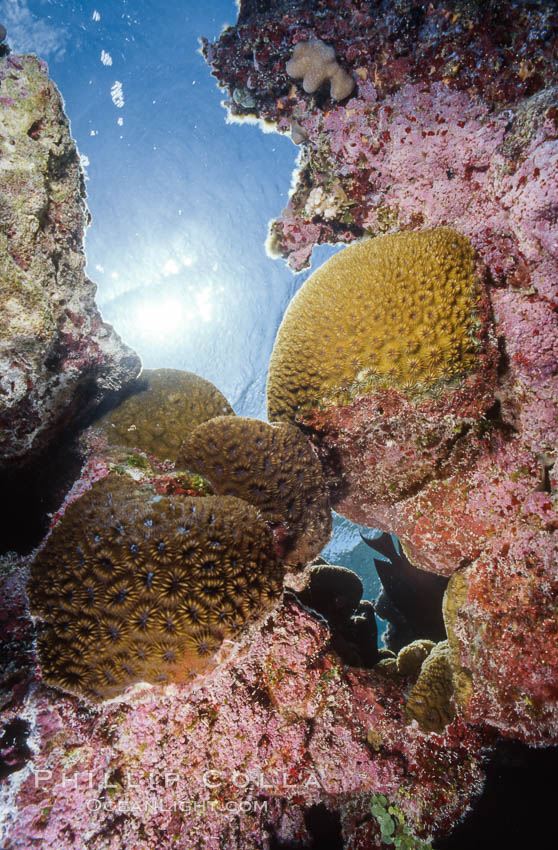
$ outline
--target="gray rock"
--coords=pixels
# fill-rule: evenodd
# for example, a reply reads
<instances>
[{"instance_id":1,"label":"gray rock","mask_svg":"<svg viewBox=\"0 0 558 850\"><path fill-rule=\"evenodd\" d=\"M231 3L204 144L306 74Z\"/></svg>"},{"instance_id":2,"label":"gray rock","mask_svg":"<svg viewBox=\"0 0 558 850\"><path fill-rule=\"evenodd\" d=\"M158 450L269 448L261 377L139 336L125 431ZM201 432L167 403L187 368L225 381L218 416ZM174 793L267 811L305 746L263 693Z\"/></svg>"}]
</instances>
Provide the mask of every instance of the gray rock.
<instances>
[{"instance_id":1,"label":"gray rock","mask_svg":"<svg viewBox=\"0 0 558 850\"><path fill-rule=\"evenodd\" d=\"M85 186L78 155L63 108L61 96L47 74L46 65L34 56L10 56L0 58L0 163L0 423L0 466L27 459L54 438L61 428L70 425L112 392L116 392L135 379L142 366L138 357L101 318L95 303L96 285L85 276L84 232L90 220L85 201Z\"/></svg>"}]
</instances>

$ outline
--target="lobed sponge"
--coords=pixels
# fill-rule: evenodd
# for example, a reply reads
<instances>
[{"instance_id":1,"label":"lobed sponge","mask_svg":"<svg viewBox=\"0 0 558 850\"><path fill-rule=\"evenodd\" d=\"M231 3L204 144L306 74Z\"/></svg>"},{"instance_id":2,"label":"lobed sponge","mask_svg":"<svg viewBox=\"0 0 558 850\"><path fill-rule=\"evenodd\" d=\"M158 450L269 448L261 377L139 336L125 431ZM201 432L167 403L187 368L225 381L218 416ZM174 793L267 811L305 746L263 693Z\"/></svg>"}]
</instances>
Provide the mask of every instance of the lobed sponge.
<instances>
[{"instance_id":1,"label":"lobed sponge","mask_svg":"<svg viewBox=\"0 0 558 850\"><path fill-rule=\"evenodd\" d=\"M308 440L296 427L287 424L271 425L255 419L236 417L217 417L198 426L185 441L179 453L178 465L201 475L210 482L216 493L233 496L243 499L258 509L263 519L277 529L276 540L281 544L282 559L291 567L303 567L317 555L327 543L331 535L332 522L326 487L320 464Z\"/></svg>"},{"instance_id":2,"label":"lobed sponge","mask_svg":"<svg viewBox=\"0 0 558 850\"><path fill-rule=\"evenodd\" d=\"M222 496L161 498L148 487L138 488L130 478L112 473L70 505L32 564L28 592L32 612L44 622L38 645L44 682L95 701L117 695L133 682L183 681L209 666L224 637L235 637L245 624L267 609L281 592L283 569L273 550L271 534L255 508L235 498Z\"/></svg>"},{"instance_id":3,"label":"lobed sponge","mask_svg":"<svg viewBox=\"0 0 558 850\"><path fill-rule=\"evenodd\" d=\"M336 59L334 48L317 39L313 39L306 42L298 42L294 49L292 57L286 64L286 71L291 78L298 79L302 78L304 91L312 93L318 90L323 83L329 80L332 99L338 101L348 97L355 85L353 78L343 69L339 65Z\"/></svg>"}]
</instances>

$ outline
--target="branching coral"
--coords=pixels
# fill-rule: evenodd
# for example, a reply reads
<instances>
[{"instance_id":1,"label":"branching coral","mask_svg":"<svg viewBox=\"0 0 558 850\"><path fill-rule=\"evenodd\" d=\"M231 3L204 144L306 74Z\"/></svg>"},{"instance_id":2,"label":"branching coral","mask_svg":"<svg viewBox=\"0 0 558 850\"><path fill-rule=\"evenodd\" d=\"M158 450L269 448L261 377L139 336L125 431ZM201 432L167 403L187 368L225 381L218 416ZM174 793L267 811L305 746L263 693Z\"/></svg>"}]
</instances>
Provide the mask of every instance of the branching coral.
<instances>
[{"instance_id":1,"label":"branching coral","mask_svg":"<svg viewBox=\"0 0 558 850\"><path fill-rule=\"evenodd\" d=\"M69 506L33 563L28 591L32 611L45 623L38 643L44 681L94 700L118 694L133 682L183 681L208 666L224 637L236 635L245 623L270 606L281 589L282 569L273 551L270 532L254 508L233 497L161 498L126 477L110 474Z\"/></svg>"},{"instance_id":2,"label":"branching coral","mask_svg":"<svg viewBox=\"0 0 558 850\"><path fill-rule=\"evenodd\" d=\"M349 96L355 85L354 80L337 62L334 48L317 39L313 39L306 42L298 42L294 49L292 57L287 63L286 68L287 73L291 78L298 79L302 78L303 89L308 93L314 93L327 81L329 81L332 100L340 101Z\"/></svg>"}]
</instances>

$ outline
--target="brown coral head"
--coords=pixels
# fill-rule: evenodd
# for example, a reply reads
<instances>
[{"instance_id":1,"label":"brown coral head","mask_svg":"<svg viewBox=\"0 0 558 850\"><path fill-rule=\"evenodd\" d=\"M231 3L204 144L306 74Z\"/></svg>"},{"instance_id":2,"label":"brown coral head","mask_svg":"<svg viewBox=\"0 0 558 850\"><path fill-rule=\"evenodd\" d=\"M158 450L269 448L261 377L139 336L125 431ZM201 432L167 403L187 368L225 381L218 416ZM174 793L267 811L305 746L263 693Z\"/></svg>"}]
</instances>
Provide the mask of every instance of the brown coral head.
<instances>
[{"instance_id":1,"label":"brown coral head","mask_svg":"<svg viewBox=\"0 0 558 850\"><path fill-rule=\"evenodd\" d=\"M215 416L234 415L234 411L225 397L212 383L190 372L174 369L143 370L135 384L132 393L116 408L105 414L95 425L95 429L100 430L111 445L125 446L138 449L161 460L174 458L183 439L200 423Z\"/></svg>"},{"instance_id":2,"label":"brown coral head","mask_svg":"<svg viewBox=\"0 0 558 850\"><path fill-rule=\"evenodd\" d=\"M443 641L432 648L422 664L418 680L412 689L405 707L405 719L408 724L416 719L421 730L425 732L431 732L442 733L445 727L453 720L455 713L452 699L453 693L452 674L449 657L449 646L447 641Z\"/></svg>"},{"instance_id":3,"label":"brown coral head","mask_svg":"<svg viewBox=\"0 0 558 850\"><path fill-rule=\"evenodd\" d=\"M217 417L197 427L183 443L178 460L179 465L201 475L210 482L216 493L234 496L244 500L258 509L262 517L274 530L276 546L285 562L290 567L303 567L319 553L331 536L331 516L325 484L320 464L309 442L297 428L287 424L271 425L255 419L236 417Z\"/></svg>"},{"instance_id":4,"label":"brown coral head","mask_svg":"<svg viewBox=\"0 0 558 850\"><path fill-rule=\"evenodd\" d=\"M497 379L498 350L494 334L484 273L469 239L447 227L427 231L404 232L362 241L337 253L307 279L290 304L278 332L270 362L267 390L269 419L300 423L316 447L325 471L333 507L351 520L380 528L386 524L377 505L390 505L416 493L431 478L446 474L473 423L478 422L493 403Z\"/></svg>"},{"instance_id":5,"label":"brown coral head","mask_svg":"<svg viewBox=\"0 0 558 850\"><path fill-rule=\"evenodd\" d=\"M271 532L254 507L231 496L183 497L156 497L149 488L140 488L128 477L111 474L91 488L83 497L71 503L32 564L28 592L32 613L42 620L39 652L44 682L95 701L117 695L134 682L143 681L155 684L189 679L196 672L209 668L224 638L238 635L244 625L266 611L281 593L283 569L274 552ZM117 524L122 532L116 537L110 532Z\"/></svg>"},{"instance_id":6,"label":"brown coral head","mask_svg":"<svg viewBox=\"0 0 558 850\"><path fill-rule=\"evenodd\" d=\"M482 405L492 404L496 353L484 276L471 243L465 236L445 226L428 231L404 232L365 240L350 246L333 256L310 276L292 300L280 326L271 357L267 389L269 421L295 421L314 408L345 404L378 388L395 389L413 401L432 397L440 388L457 387L469 376L480 375L490 390L482 395Z\"/></svg>"}]
</instances>

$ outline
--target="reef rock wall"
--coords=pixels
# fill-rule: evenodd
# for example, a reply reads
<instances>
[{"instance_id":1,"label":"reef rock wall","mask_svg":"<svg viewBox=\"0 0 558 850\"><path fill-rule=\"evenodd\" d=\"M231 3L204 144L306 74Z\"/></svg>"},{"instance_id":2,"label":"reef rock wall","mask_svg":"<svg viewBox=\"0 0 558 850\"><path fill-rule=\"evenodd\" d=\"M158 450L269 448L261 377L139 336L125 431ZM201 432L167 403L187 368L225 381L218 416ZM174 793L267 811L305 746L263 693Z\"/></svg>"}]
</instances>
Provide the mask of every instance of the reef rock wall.
<instances>
[{"instance_id":1,"label":"reef rock wall","mask_svg":"<svg viewBox=\"0 0 558 850\"><path fill-rule=\"evenodd\" d=\"M134 847L142 850L178 846L201 850L259 850L273 846L342 846L363 850L384 847L383 838L393 836L404 846L429 850L428 837L445 834L479 794L483 783L482 755L483 733L458 719L434 736L405 721L405 695L417 677L416 667L391 677L379 668L370 670L347 667L329 647L330 633L324 620L304 607L288 592L277 609L247 633L217 670L193 683L142 688L96 707L34 683L32 651L21 650L32 635L17 571L2 586L18 616L0 635L10 661L10 679L1 693L5 707L0 759L4 774L2 846L9 850L54 846L60 850L86 846L90 850ZM325 822L336 845L319 844L325 830L315 823ZM5 573L18 566L3 563Z\"/></svg>"},{"instance_id":2,"label":"reef rock wall","mask_svg":"<svg viewBox=\"0 0 558 850\"><path fill-rule=\"evenodd\" d=\"M366 243L343 250L302 286L282 323L272 357L268 393L269 416L300 424L315 446L323 463L333 508L351 520L397 534L414 565L452 578L445 607L456 703L465 716L535 745L558 741L557 567L558 317L558 11L555 4L516 2L363 2L320 2L245 4L239 24L202 48L217 80L229 94L225 104L233 120L261 120L301 146L289 205L271 225L267 248L295 271L308 267L313 246L379 236L377 253L393 251L392 262L375 257L367 274L361 274ZM467 238L482 268L488 309L475 320L487 346L475 342L477 363L487 367L477 386L474 410L471 368L428 382L427 373L458 352L448 335L455 331L464 305L444 296L440 282L449 268L450 288L466 273L465 264L442 261L438 272L419 265L416 251L405 260L401 249L422 231L443 235L450 241ZM330 84L333 62L354 80L339 99ZM339 377L320 394L311 389L331 372ZM419 304L426 288L436 304L430 311ZM369 282L378 268L379 296ZM378 332L378 351L368 356Z\"/></svg>"},{"instance_id":3,"label":"reef rock wall","mask_svg":"<svg viewBox=\"0 0 558 850\"><path fill-rule=\"evenodd\" d=\"M84 274L85 261L83 239L89 216L85 203L85 186L78 155L59 92L49 78L46 65L34 56L7 55L0 59L0 280L2 307L0 322L0 464L24 459L42 447L63 426L70 424L85 410L134 379L141 367L138 357L101 318L94 301L96 286Z\"/></svg>"},{"instance_id":4,"label":"reef rock wall","mask_svg":"<svg viewBox=\"0 0 558 850\"><path fill-rule=\"evenodd\" d=\"M462 244L485 347L477 394L455 411L456 394L473 374L465 360L430 410L432 428L424 430L425 416L386 416L388 401L410 410L414 397L395 386L382 386L386 405L370 402L374 385L355 399L340 392L334 403L294 419L314 443L336 506L364 522L379 520L398 533L416 565L450 578L443 609L448 641L416 640L395 654L383 649L368 664L348 664L339 653L339 636L298 574L279 599L219 654L218 666L194 680L139 685L96 705L48 687L35 636L45 627L31 619L25 592L27 561L7 556L0 564L5 613L0 620L0 645L7 664L2 690L3 726L0 741L5 847L171 848L256 850L280 846L335 846L361 850L390 846L423 848L449 833L482 791L485 751L503 735L540 747L558 741L557 549L556 408L558 279L556 263L557 72L558 19L554 8L543 4L495 3L326 1L318 3L242 2L239 23L203 49L221 85L230 91L229 111L238 117L264 118L301 145L298 180L287 209L271 229L270 246L296 269L305 266L315 243L440 227L443 239ZM54 533L64 528L67 510L109 474L148 478L155 506L164 495L189 494L204 480L176 471L166 449L157 463L150 434L147 449L108 447L100 426L89 433L90 459L67 502L53 518ZM287 66L297 43L317 40L333 47L336 65L355 80L345 99L334 100L333 68L312 67L313 56L333 66L331 50L306 48L308 78L290 78ZM66 613L90 603L69 590L53 561L55 607L41 614L67 635ZM2 108L19 109L16 83L26 73L42 80L48 101L49 84L36 59L11 59ZM387 453L377 453L377 479L388 483L388 493L371 502L371 479L362 468L362 453L382 430ZM68 207L51 201L42 216L69 239ZM410 493L404 472L429 458L429 472ZM54 337L45 298L37 312L45 341ZM213 419L181 453L189 465ZM84 341L84 360L99 382L104 373ZM33 266L34 253L22 249L16 279ZM155 556L164 565L173 544L158 539ZM403 420L409 430L399 442L386 426ZM34 120L24 128L29 145L44 131ZM107 577L107 606L124 598ZM78 374L76 348L58 359ZM273 541L282 557L287 516ZM124 528L118 517L103 528L110 537ZM149 592L157 586L156 569L144 571ZM89 566L82 549L68 536L82 567ZM343 477L344 488L333 487L331 471ZM240 603L250 605L250 587L243 587ZM107 570L106 550L95 563ZM80 200L79 233L86 220ZM70 170L80 179L74 152ZM436 453L446 444L443 468ZM381 473L398 469L399 479Z\"/></svg>"}]
</instances>

